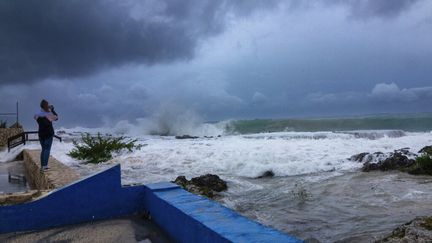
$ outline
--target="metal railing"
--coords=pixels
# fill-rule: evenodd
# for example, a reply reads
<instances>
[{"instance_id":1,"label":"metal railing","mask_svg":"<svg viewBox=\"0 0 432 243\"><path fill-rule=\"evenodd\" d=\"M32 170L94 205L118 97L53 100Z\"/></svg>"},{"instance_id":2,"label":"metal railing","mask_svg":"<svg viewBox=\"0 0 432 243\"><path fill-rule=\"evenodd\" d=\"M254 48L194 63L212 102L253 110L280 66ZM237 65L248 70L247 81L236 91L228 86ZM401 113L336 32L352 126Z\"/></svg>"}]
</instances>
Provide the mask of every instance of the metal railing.
<instances>
[{"instance_id":1,"label":"metal railing","mask_svg":"<svg viewBox=\"0 0 432 243\"><path fill-rule=\"evenodd\" d=\"M35 131L26 131L28 132L23 132L13 136L9 137L7 143L8 148L8 152L13 148L18 146L22 144L25 145L27 141L39 141L39 139L37 138L29 138L29 134L36 134L39 132ZM60 136L54 135L54 138L58 139L61 143L62 142L62 138Z\"/></svg>"},{"instance_id":2,"label":"metal railing","mask_svg":"<svg viewBox=\"0 0 432 243\"><path fill-rule=\"evenodd\" d=\"M1 118L2 117L16 117L16 122L15 124L19 125L19 104L20 103L16 102L16 112L14 112L0 113ZM6 121L7 123L7 120Z\"/></svg>"}]
</instances>

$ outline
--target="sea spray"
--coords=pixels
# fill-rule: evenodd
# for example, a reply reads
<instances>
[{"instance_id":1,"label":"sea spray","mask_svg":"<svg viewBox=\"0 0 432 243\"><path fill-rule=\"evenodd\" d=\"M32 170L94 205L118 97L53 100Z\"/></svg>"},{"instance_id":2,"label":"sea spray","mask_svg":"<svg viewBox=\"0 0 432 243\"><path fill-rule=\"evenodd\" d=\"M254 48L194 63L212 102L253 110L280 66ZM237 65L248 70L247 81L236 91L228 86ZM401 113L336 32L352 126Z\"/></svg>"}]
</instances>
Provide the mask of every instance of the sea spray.
<instances>
[{"instance_id":1,"label":"sea spray","mask_svg":"<svg viewBox=\"0 0 432 243\"><path fill-rule=\"evenodd\" d=\"M138 118L131 122L124 120L118 122L113 125L111 131L117 134L122 134L134 136L147 135L172 136L190 135L195 136L215 136L224 134L224 127L220 124L206 123L200 115L192 109L189 109L176 104L168 103L162 105L152 114L147 118Z\"/></svg>"}]
</instances>

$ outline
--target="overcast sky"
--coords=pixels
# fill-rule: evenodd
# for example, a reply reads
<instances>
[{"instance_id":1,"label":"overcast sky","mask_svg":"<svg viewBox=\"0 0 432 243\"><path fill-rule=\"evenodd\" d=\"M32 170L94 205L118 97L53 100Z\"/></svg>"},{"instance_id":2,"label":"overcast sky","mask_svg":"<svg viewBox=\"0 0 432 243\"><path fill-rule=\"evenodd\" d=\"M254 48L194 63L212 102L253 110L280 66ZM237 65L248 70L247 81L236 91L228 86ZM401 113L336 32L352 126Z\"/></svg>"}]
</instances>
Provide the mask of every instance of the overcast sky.
<instances>
[{"instance_id":1,"label":"overcast sky","mask_svg":"<svg viewBox=\"0 0 432 243\"><path fill-rule=\"evenodd\" d=\"M244 0L130 0L123 1L105 0L45 0L5 0L0 3L0 112L13 111L17 99L21 105L21 119L26 127L36 127L31 115L39 109L39 101L44 97L55 105L61 117L60 126L100 126L124 120L134 121L138 118L149 117L164 110L180 113L190 111L198 113L205 120L220 120L234 118L267 118L358 115L375 113L416 112L432 112L432 1L424 0L314 0L310 1Z\"/></svg>"}]
</instances>

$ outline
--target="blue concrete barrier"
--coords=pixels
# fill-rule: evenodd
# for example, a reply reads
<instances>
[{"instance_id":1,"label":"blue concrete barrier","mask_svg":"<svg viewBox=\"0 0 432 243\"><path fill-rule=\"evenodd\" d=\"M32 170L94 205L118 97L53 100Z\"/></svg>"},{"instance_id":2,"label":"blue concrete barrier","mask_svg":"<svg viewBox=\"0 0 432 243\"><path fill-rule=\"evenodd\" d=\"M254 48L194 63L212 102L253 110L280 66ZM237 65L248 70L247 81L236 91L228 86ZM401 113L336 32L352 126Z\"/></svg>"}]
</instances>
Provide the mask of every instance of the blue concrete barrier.
<instances>
[{"instance_id":1,"label":"blue concrete barrier","mask_svg":"<svg viewBox=\"0 0 432 243\"><path fill-rule=\"evenodd\" d=\"M280 232L274 229L250 220L227 208L216 202L200 196L195 195L184 190L175 184L169 183L158 183L147 185L145 201L145 208L149 211L152 218L157 224L162 226L167 233L174 239L179 242L246 242L250 243L255 242L286 242L293 243L302 241L296 238Z\"/></svg>"},{"instance_id":2,"label":"blue concrete barrier","mask_svg":"<svg viewBox=\"0 0 432 243\"><path fill-rule=\"evenodd\" d=\"M120 164L104 171L88 177L54 191L41 198L31 202L8 206L0 206L0 233L48 229L47 228L118 217L140 212L149 212L155 222L173 239L178 242L302 242L301 240L250 220L225 207L214 201L189 193L173 183L159 183L142 186L121 187L121 177Z\"/></svg>"},{"instance_id":3,"label":"blue concrete barrier","mask_svg":"<svg viewBox=\"0 0 432 243\"><path fill-rule=\"evenodd\" d=\"M30 202L21 204L6 206L0 206L0 233L47 229L47 228L104 219L112 218L131 214L135 212L144 211L144 192L145 186L122 187L120 177L120 165L117 165L104 171L83 179L51 192L40 199Z\"/></svg>"}]
</instances>

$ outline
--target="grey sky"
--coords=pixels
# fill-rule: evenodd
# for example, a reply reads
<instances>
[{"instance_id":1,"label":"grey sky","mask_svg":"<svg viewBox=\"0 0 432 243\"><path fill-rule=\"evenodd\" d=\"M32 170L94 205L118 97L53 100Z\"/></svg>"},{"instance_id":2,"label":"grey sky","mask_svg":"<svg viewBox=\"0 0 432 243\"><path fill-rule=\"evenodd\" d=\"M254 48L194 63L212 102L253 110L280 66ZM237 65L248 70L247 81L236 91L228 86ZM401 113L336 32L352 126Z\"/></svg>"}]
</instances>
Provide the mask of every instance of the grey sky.
<instances>
[{"instance_id":1,"label":"grey sky","mask_svg":"<svg viewBox=\"0 0 432 243\"><path fill-rule=\"evenodd\" d=\"M432 2L407 0L289 1L246 0L242 1L187 0L141 1L0 1L0 94L3 101L0 105L0 112L12 110L17 99L21 102L23 123L29 127L35 126L30 115L37 109L41 97L54 103L62 117L61 126L97 126L161 114L161 110L194 111L202 116L204 120L217 120L233 118L272 118L309 116L347 115L388 112L431 112L432 97Z\"/></svg>"}]
</instances>

